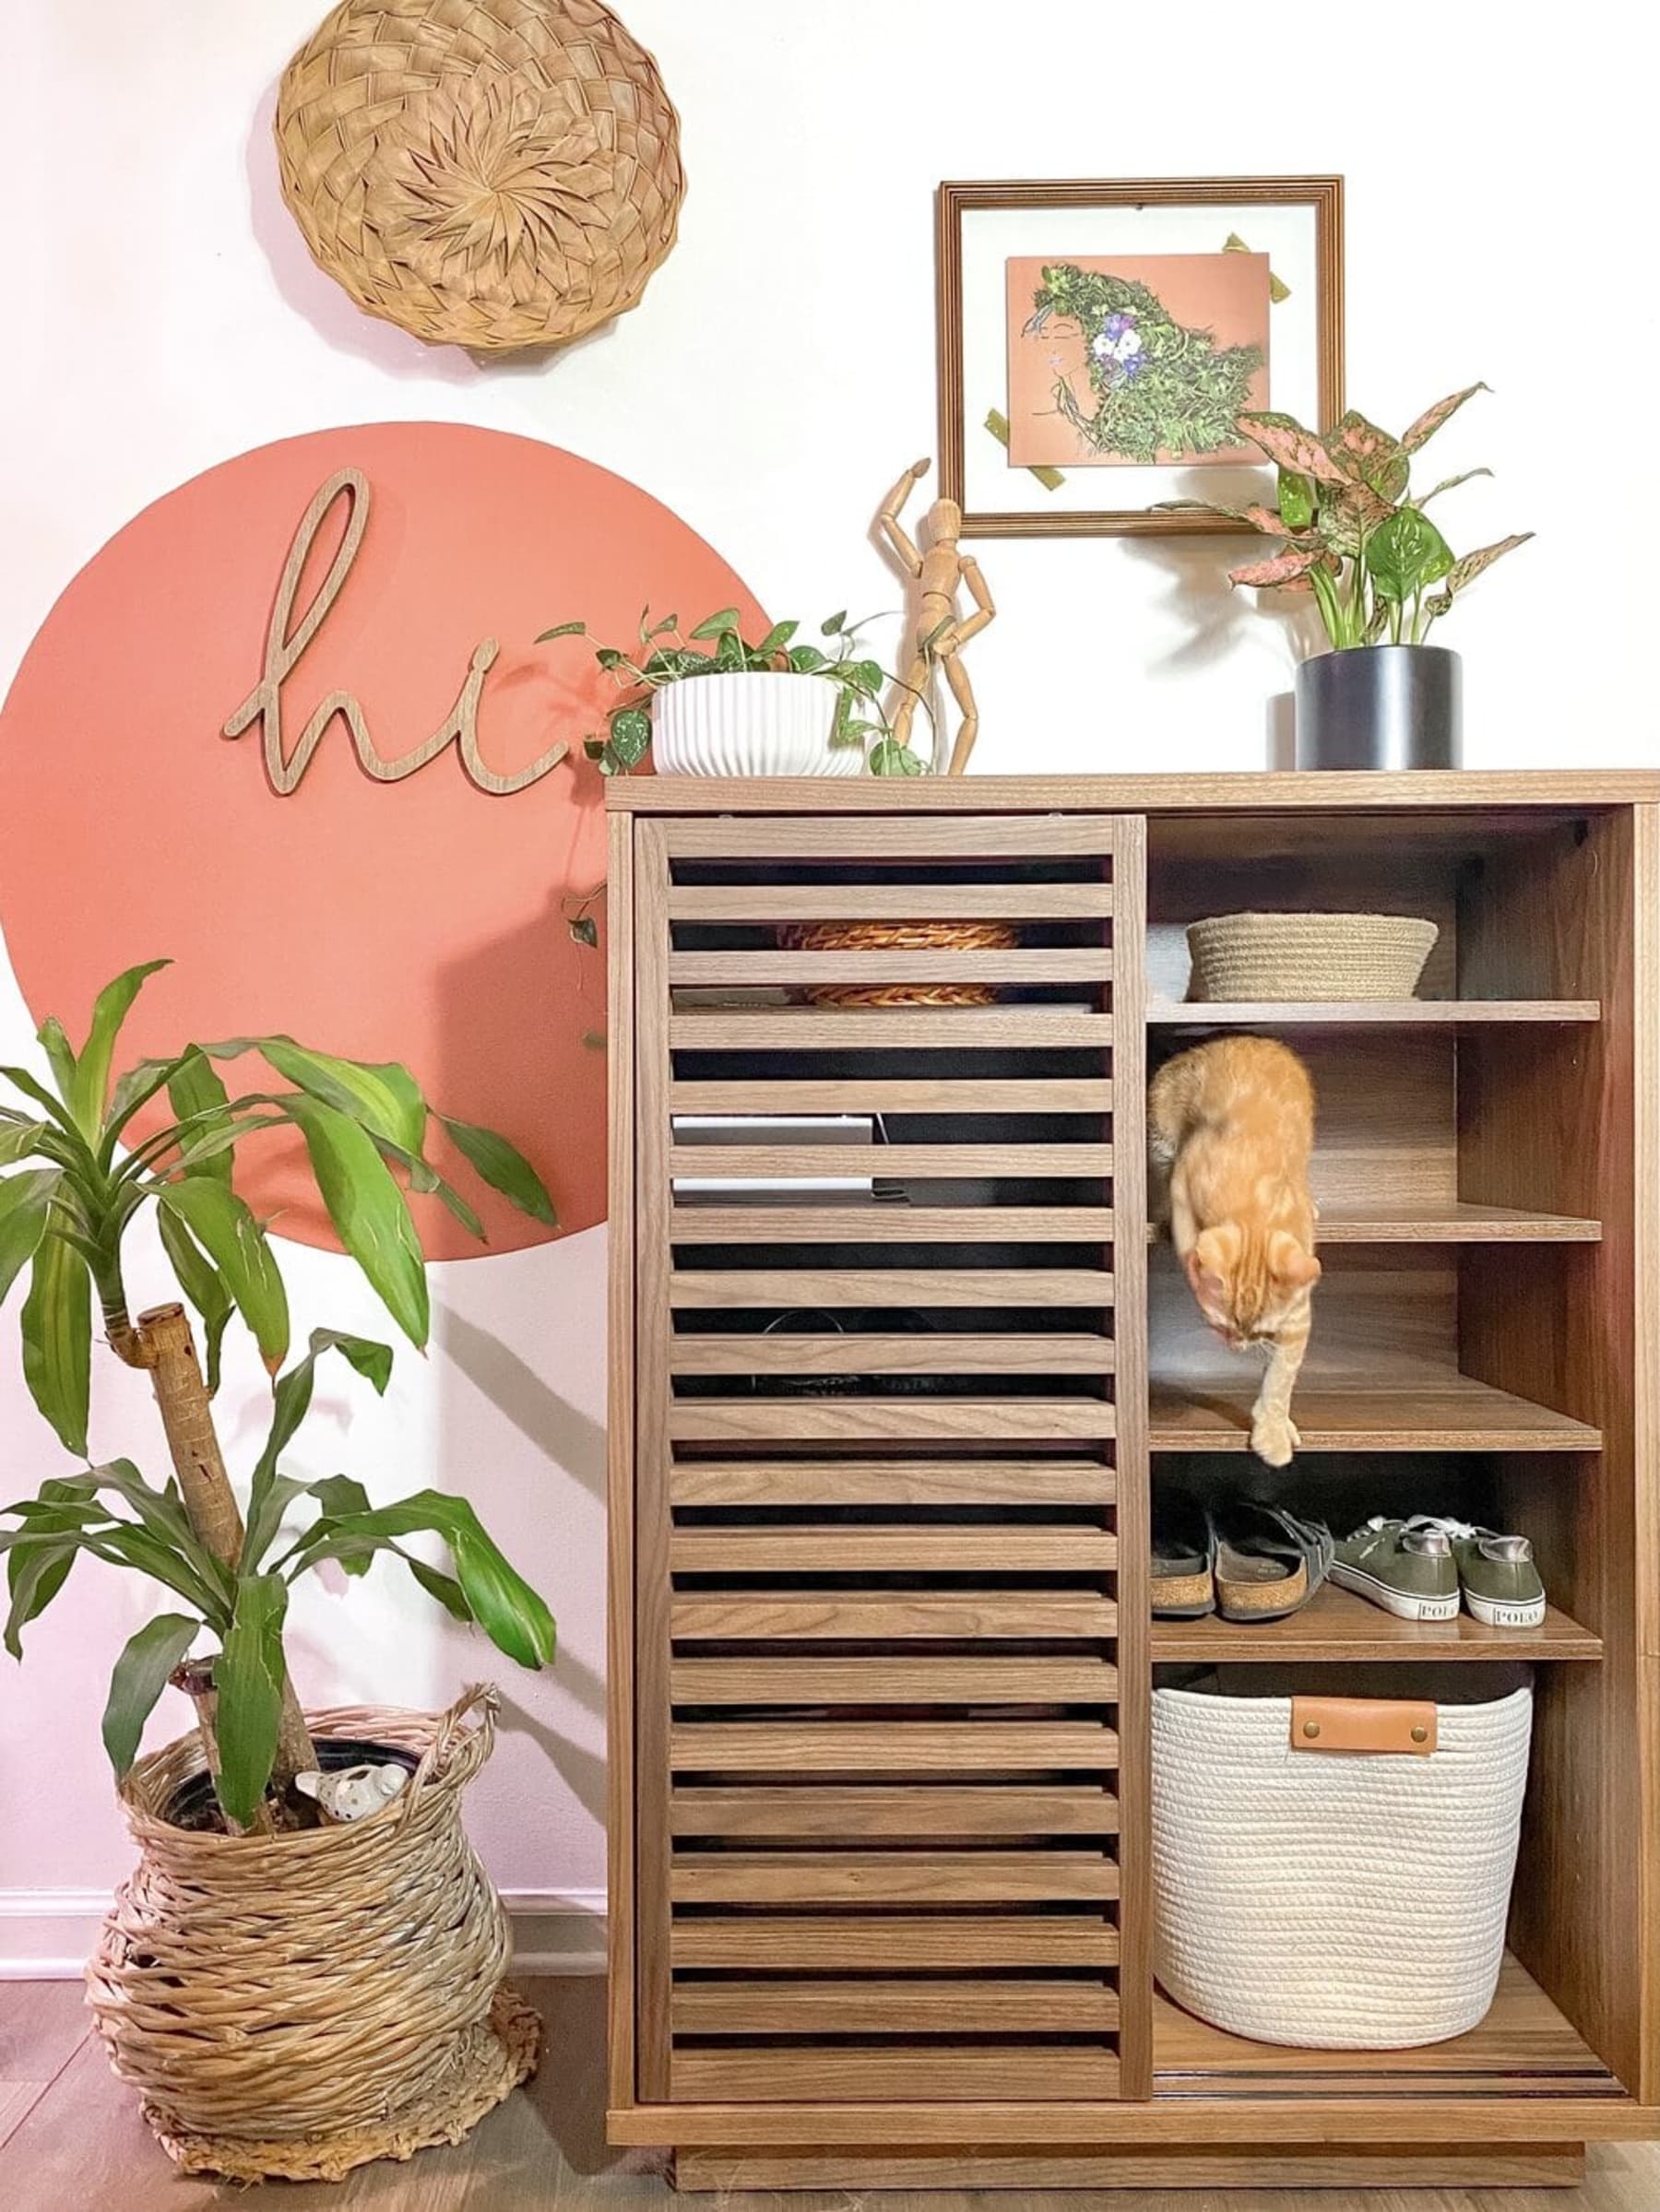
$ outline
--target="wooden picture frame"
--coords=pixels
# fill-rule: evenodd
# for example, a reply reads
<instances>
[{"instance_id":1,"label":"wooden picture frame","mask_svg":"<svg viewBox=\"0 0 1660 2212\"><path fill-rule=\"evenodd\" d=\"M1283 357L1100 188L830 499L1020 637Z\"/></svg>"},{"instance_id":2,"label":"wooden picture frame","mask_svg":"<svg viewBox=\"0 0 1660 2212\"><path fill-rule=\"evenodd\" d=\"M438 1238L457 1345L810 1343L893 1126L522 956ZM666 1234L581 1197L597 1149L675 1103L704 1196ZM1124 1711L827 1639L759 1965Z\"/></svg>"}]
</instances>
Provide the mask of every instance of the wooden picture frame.
<instances>
[{"instance_id":1,"label":"wooden picture frame","mask_svg":"<svg viewBox=\"0 0 1660 2212\"><path fill-rule=\"evenodd\" d=\"M936 196L936 336L941 491L962 507L965 537L1010 537L1215 533L1229 526L1200 514L1157 512L1150 496L1261 497L1267 467L1172 461L1144 467L1086 463L1040 467L1011 460L1007 324L993 335L991 286L1002 281L1000 254L1044 257L1049 235L1086 256L1091 211L1114 211L1116 219L1094 258L1135 258L1147 254L1252 253L1242 232L1255 211L1257 231L1296 237L1297 281L1288 289L1271 267L1267 273L1274 302L1297 299L1286 368L1275 380L1275 359L1264 340L1262 379L1269 384L1267 403L1329 428L1344 407L1343 178L1326 177L943 182ZM1215 244L1191 245L1196 228L1180 220L1188 209L1219 212ZM1132 220L1163 211L1174 219L1167 224L1147 222L1144 246ZM994 441L1001 438L1007 452L996 461Z\"/></svg>"}]
</instances>

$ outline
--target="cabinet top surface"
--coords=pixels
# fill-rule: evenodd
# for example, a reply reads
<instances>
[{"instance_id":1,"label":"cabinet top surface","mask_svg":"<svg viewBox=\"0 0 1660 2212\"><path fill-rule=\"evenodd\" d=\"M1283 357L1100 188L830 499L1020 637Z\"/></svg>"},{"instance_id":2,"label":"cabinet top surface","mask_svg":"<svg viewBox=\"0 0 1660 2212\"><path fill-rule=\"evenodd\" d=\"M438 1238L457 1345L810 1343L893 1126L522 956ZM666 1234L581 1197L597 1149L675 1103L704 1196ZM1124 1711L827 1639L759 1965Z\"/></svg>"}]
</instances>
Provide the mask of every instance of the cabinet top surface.
<instances>
[{"instance_id":1,"label":"cabinet top surface","mask_svg":"<svg viewBox=\"0 0 1660 2212\"><path fill-rule=\"evenodd\" d=\"M1251 771L1182 775L925 777L907 782L867 777L783 778L619 777L605 787L608 810L646 814L884 814L1078 812L1177 814L1187 812L1419 812L1510 809L1607 809L1660 802L1660 773L1645 771L1482 771L1342 773Z\"/></svg>"}]
</instances>

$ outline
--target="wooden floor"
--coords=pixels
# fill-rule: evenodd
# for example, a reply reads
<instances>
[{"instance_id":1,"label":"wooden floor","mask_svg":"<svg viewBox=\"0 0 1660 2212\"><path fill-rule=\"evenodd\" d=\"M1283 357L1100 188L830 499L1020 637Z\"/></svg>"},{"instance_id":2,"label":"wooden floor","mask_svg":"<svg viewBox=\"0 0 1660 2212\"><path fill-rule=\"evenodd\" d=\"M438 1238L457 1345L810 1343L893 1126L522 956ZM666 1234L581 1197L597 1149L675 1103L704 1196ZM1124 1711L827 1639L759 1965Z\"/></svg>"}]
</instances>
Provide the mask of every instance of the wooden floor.
<instances>
[{"instance_id":1,"label":"wooden floor","mask_svg":"<svg viewBox=\"0 0 1660 2212\"><path fill-rule=\"evenodd\" d=\"M528 1984L548 2023L548 2049L538 2081L489 2118L462 2147L425 2152L408 2165L375 2164L336 2185L296 2189L279 2184L249 2190L179 2177L145 2131L135 2100L110 2075L101 2046L89 2036L78 1983L0 1984L0 2205L22 2212L199 2212L206 2206L284 2207L286 2212L334 2212L335 2207L377 2207L379 2212L602 2212L612 2206L715 2206L707 2195L675 2199L653 2154L611 2152L602 2143L603 1983L598 1977ZM1346 2193L1290 2192L940 2194L899 2192L871 2200L842 2192L784 2195L769 2190L725 2196L719 2212L1345 2212L1358 2201ZM1660 2147L1592 2148L1588 2183L1579 2191L1381 2192L1369 2198L1364 2212L1654 2212L1660 2200Z\"/></svg>"}]
</instances>

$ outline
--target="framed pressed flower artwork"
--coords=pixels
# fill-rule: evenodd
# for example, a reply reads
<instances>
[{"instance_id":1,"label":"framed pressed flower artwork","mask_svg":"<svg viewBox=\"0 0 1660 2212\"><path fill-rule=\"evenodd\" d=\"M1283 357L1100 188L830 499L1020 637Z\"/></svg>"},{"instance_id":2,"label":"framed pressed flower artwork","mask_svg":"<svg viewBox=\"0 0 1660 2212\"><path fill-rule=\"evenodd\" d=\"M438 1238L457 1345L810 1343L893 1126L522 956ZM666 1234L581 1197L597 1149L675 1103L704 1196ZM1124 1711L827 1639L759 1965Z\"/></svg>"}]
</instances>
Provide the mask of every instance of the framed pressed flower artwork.
<instances>
[{"instance_id":1,"label":"framed pressed flower artwork","mask_svg":"<svg viewBox=\"0 0 1660 2212\"><path fill-rule=\"evenodd\" d=\"M1158 503L1183 498L1243 507L1270 491L1272 472L1235 426L1241 412L1275 409L1328 427L1343 409L1342 178L1300 178L943 183L937 196L937 279L941 491L962 506L966 536L1011 536L1215 532L1229 526L1207 515L1163 512Z\"/></svg>"}]
</instances>

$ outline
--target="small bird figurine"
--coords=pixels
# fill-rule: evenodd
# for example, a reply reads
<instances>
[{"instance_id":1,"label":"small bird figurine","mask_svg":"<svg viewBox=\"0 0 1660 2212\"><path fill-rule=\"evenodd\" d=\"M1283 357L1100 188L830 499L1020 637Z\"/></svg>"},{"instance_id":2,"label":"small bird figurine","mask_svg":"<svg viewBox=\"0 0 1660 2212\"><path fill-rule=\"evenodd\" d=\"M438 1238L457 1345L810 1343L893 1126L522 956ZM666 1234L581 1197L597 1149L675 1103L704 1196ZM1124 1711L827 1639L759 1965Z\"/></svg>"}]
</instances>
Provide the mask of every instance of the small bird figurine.
<instances>
[{"instance_id":1,"label":"small bird figurine","mask_svg":"<svg viewBox=\"0 0 1660 2212\"><path fill-rule=\"evenodd\" d=\"M396 1762L363 1764L327 1772L303 1770L294 1777L295 1789L316 1802L327 1824L349 1824L370 1816L403 1792L409 1779L408 1770Z\"/></svg>"}]
</instances>

